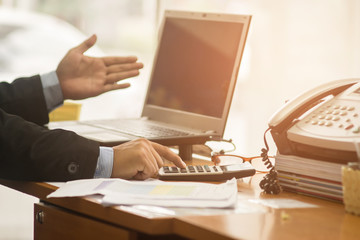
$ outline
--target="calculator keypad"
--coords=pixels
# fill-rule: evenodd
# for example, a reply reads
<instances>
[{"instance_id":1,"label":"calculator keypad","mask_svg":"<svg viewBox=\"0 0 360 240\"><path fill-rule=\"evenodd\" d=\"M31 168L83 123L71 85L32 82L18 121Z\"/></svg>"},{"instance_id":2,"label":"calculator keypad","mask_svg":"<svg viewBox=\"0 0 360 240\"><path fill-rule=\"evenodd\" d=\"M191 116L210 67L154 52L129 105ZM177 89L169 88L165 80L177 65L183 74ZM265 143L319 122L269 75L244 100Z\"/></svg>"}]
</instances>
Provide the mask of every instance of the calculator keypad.
<instances>
[{"instance_id":1,"label":"calculator keypad","mask_svg":"<svg viewBox=\"0 0 360 240\"><path fill-rule=\"evenodd\" d=\"M165 166L160 169L160 174L173 175L186 174L190 175L194 175L213 174L222 174L227 169L222 166L218 166L198 165L190 165L185 168L182 168Z\"/></svg>"},{"instance_id":2,"label":"calculator keypad","mask_svg":"<svg viewBox=\"0 0 360 240\"><path fill-rule=\"evenodd\" d=\"M196 165L189 165L185 168L180 168L172 166L165 166L160 168L158 174L160 180L183 181L222 181L229 180L233 178L241 178L251 176L255 174L256 172L253 166L249 162L245 162L245 163L223 166Z\"/></svg>"}]
</instances>

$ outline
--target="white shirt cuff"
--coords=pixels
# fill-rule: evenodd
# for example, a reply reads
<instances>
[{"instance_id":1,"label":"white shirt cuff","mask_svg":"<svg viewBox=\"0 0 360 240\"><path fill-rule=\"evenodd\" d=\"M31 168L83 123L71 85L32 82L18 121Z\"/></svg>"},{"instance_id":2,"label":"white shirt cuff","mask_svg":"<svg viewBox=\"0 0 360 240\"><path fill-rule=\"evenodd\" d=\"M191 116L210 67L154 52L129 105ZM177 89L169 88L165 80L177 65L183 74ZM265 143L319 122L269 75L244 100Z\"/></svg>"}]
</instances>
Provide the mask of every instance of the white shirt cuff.
<instances>
[{"instance_id":1,"label":"white shirt cuff","mask_svg":"<svg viewBox=\"0 0 360 240\"><path fill-rule=\"evenodd\" d=\"M113 160L114 152L112 148L110 147L100 147L100 154L99 154L97 166L95 171L94 178L110 178L112 173L113 165Z\"/></svg>"},{"instance_id":2,"label":"white shirt cuff","mask_svg":"<svg viewBox=\"0 0 360 240\"><path fill-rule=\"evenodd\" d=\"M43 91L47 108L48 112L50 112L56 108L62 105L64 100L63 97L62 90L57 76L55 71L53 71L46 74L44 74L40 75L41 80L43 88Z\"/></svg>"}]
</instances>

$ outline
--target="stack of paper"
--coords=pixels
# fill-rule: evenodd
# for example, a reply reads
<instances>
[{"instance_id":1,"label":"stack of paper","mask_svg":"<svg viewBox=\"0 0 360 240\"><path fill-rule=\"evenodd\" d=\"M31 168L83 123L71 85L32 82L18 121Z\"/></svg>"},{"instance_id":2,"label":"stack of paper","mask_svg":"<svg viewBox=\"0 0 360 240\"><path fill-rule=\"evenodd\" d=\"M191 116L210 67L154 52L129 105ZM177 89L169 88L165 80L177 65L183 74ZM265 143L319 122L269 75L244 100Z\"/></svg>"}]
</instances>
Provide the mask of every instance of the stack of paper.
<instances>
[{"instance_id":1,"label":"stack of paper","mask_svg":"<svg viewBox=\"0 0 360 240\"><path fill-rule=\"evenodd\" d=\"M88 180L81 180L71 181L66 183L54 192L47 196L48 198L55 197L68 197L87 196L97 194L103 195L102 204L107 206L112 205L149 205L171 207L193 207L234 208L237 200L237 187L236 178L221 184L213 184L194 182L165 182L157 180L145 181L128 181L120 179L90 179Z\"/></svg>"},{"instance_id":2,"label":"stack of paper","mask_svg":"<svg viewBox=\"0 0 360 240\"><path fill-rule=\"evenodd\" d=\"M312 159L304 158L296 156L277 154L275 168L277 168L280 185L286 190L312 196L330 200L341 201L343 200L341 177L341 168L342 164Z\"/></svg>"}]
</instances>

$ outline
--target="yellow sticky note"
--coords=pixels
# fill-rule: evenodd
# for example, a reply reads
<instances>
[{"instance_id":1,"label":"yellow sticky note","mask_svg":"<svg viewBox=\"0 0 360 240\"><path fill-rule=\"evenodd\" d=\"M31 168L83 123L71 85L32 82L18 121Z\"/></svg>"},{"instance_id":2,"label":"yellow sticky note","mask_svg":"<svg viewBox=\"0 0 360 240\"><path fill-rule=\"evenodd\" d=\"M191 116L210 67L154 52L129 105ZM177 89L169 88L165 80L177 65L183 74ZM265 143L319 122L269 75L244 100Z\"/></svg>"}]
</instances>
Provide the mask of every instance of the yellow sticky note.
<instances>
[{"instance_id":1,"label":"yellow sticky note","mask_svg":"<svg viewBox=\"0 0 360 240\"><path fill-rule=\"evenodd\" d=\"M58 121L67 121L78 120L80 115L81 108L81 104L70 102L64 102L64 105L56 109L49 114L49 118L51 122Z\"/></svg>"}]
</instances>

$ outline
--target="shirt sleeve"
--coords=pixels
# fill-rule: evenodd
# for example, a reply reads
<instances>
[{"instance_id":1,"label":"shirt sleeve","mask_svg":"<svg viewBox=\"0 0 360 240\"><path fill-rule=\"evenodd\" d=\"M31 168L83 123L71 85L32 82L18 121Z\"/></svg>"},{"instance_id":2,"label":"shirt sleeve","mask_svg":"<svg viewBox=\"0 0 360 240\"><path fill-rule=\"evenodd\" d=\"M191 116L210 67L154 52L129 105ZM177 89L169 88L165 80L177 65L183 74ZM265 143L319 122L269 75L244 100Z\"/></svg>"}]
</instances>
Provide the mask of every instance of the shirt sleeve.
<instances>
[{"instance_id":1,"label":"shirt sleeve","mask_svg":"<svg viewBox=\"0 0 360 240\"><path fill-rule=\"evenodd\" d=\"M99 154L97 166L95 171L94 178L110 178L111 176L112 171L113 167L113 157L114 153L112 148L110 147L100 147L100 152Z\"/></svg>"},{"instance_id":2,"label":"shirt sleeve","mask_svg":"<svg viewBox=\"0 0 360 240\"><path fill-rule=\"evenodd\" d=\"M46 74L40 75L41 81L43 87L43 91L47 108L48 112L50 112L56 108L62 105L64 100L60 84L57 76L55 71L53 71Z\"/></svg>"}]
</instances>

